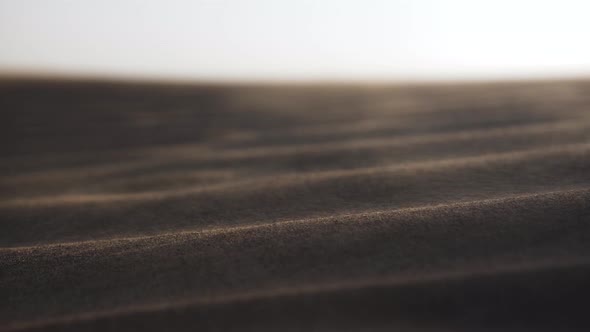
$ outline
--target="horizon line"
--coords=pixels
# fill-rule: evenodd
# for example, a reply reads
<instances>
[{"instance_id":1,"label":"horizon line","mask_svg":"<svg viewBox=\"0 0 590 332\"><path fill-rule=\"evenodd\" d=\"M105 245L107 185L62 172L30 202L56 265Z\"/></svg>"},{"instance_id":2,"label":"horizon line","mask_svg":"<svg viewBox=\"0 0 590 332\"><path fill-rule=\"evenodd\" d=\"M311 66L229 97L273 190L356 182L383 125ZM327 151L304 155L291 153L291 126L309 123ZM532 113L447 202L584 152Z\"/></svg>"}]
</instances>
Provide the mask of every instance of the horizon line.
<instances>
[{"instance_id":1,"label":"horizon line","mask_svg":"<svg viewBox=\"0 0 590 332\"><path fill-rule=\"evenodd\" d=\"M339 77L329 77L329 75L312 78L295 78L286 76L282 78L242 77L196 77L172 75L111 73L101 74L91 71L85 72L81 71L23 70L6 70L0 69L0 81L45 81L99 83L144 84L189 85L224 85L231 86L254 85L398 85L451 85L474 84L554 82L567 81L583 81L590 80L590 72L554 74L546 73L504 76L500 75L458 75L452 78L434 75L430 77L422 76L396 78L389 76L356 76L352 75Z\"/></svg>"}]
</instances>

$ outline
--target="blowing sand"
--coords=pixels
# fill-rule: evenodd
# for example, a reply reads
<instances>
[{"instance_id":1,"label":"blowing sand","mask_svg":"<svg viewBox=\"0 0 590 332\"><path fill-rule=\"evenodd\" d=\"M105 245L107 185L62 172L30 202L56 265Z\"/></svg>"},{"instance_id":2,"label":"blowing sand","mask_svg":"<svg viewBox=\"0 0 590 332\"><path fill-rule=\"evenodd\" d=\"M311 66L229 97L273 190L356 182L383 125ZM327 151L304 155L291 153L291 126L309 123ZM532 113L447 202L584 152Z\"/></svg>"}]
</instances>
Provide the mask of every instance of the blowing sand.
<instances>
[{"instance_id":1,"label":"blowing sand","mask_svg":"<svg viewBox=\"0 0 590 332\"><path fill-rule=\"evenodd\" d=\"M590 297L590 83L583 81L405 86L204 86L85 82L2 81L0 93L0 330L17 331L194 330L415 331L490 331L588 330L587 302Z\"/></svg>"}]
</instances>

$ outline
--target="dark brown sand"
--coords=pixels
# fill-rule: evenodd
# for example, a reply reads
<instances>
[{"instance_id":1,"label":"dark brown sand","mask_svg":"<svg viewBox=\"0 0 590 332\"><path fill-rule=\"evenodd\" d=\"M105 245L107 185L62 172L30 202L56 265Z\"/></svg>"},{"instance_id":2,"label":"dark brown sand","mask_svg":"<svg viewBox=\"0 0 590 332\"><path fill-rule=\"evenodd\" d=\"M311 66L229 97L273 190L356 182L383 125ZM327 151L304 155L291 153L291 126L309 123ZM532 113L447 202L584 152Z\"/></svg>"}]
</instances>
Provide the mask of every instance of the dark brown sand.
<instances>
[{"instance_id":1,"label":"dark brown sand","mask_svg":"<svg viewBox=\"0 0 590 332\"><path fill-rule=\"evenodd\" d=\"M0 82L0 330L35 331L127 330L150 331L186 330L317 331L541 331L588 330L590 289L590 82L582 81L404 86L242 86L160 85L87 82L7 81Z\"/></svg>"}]
</instances>

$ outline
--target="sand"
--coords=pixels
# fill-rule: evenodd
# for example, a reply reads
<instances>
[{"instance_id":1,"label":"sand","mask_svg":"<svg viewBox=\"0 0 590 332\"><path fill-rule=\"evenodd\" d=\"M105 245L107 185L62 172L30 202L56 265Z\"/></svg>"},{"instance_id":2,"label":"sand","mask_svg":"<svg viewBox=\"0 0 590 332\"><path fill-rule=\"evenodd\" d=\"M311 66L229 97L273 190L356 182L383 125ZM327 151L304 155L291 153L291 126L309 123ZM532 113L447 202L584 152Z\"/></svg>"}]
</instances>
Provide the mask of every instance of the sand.
<instances>
[{"instance_id":1,"label":"sand","mask_svg":"<svg viewBox=\"0 0 590 332\"><path fill-rule=\"evenodd\" d=\"M586 302L590 295L590 81L575 81L408 85L249 85L159 84L87 81L2 80L0 90L0 330L21 331L141 330L272 331L489 331L589 330Z\"/></svg>"}]
</instances>

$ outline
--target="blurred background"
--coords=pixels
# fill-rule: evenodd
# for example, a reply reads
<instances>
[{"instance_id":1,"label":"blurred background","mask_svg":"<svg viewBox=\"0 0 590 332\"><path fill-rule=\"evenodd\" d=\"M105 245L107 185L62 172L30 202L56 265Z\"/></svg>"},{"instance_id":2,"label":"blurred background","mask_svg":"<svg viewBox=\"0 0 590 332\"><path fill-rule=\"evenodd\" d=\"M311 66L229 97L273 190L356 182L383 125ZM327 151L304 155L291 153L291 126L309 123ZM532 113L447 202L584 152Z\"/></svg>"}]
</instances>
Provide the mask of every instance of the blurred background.
<instances>
[{"instance_id":1,"label":"blurred background","mask_svg":"<svg viewBox=\"0 0 590 332\"><path fill-rule=\"evenodd\" d=\"M590 23L587 18L590 4L582 0L548 1L520 0L515 1L423 0L360 1L348 0L248 0L143 1L127 0L84 1L0 0L0 73L7 75L46 75L211 81L350 81L383 80L388 81L502 79L577 77L590 74L590 47L587 41Z\"/></svg>"},{"instance_id":2,"label":"blurred background","mask_svg":"<svg viewBox=\"0 0 590 332\"><path fill-rule=\"evenodd\" d=\"M347 0L0 0L0 331L229 331L491 331L590 331L586 306L590 293L590 1L492 0Z\"/></svg>"}]
</instances>

